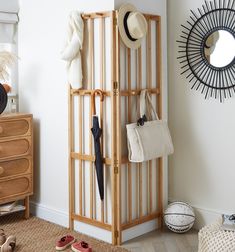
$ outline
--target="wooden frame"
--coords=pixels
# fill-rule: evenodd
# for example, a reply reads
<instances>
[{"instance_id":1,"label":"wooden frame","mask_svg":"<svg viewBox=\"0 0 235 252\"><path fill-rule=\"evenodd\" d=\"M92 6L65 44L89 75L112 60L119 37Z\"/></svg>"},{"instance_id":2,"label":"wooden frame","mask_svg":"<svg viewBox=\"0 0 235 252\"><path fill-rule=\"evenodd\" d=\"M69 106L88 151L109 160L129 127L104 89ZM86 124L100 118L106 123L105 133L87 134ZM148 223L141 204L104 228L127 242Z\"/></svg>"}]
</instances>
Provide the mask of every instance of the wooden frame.
<instances>
[{"instance_id":1,"label":"wooden frame","mask_svg":"<svg viewBox=\"0 0 235 252\"><path fill-rule=\"evenodd\" d=\"M69 225L72 230L74 227L74 221L80 221L106 230L112 232L112 243L119 246L122 242L122 231L157 218L161 227L162 211L162 189L163 185L162 170L163 165L162 158L156 160L158 185L156 187L157 193L153 193L153 169L155 168L152 161L148 162L148 174L147 178L148 184L144 182L143 171L143 165L139 163L136 167L136 178L133 180L133 165L128 160L127 156L122 156L122 117L121 100L124 96L127 100L128 110L126 123L132 122L136 118L132 118L131 109L132 101L139 97L140 92L143 87L143 67L142 60L144 56L142 47L135 51L135 64L132 64L132 56L131 49L126 49L127 53L127 88L122 89L120 85L121 79L120 54L122 45L117 26L118 11L112 11L108 12L85 14L82 17L89 27L89 32L88 36L89 40L88 46L89 50L88 62L90 67L88 71L88 84L87 89L74 89L69 85L69 183ZM107 221L107 202L97 202L95 189L96 187L94 177L94 163L95 159L92 142L91 133L89 139L89 153L84 153L83 145L84 139L84 100L87 96L91 105L91 96L96 85L94 78L94 20L99 19L99 34L100 66L99 87L103 92L105 101L108 98L111 103L111 155L109 156L105 153L104 138L101 138L101 146L103 155L104 167L104 181L106 178L107 169L110 169L111 175L111 210L108 214L111 215L111 222ZM157 96L156 105L160 119L162 114L161 49L161 24L160 17L155 15L144 14L148 23L148 32L146 44L146 50L147 76L146 87L152 96ZM105 83L106 82L105 73L106 67L105 56L105 35L106 31L105 18L110 18L111 34L110 44L111 52L111 89L107 90ZM125 171L127 166L128 182L127 221L122 220L121 202L122 188L121 173ZM90 177L89 194L89 217L85 213L86 204L84 197L85 184L84 177L85 170L84 163L89 162ZM78 133L79 141L79 152L75 152L75 146L74 142L75 134L75 107L74 99L78 95L78 100L79 108L76 115L79 121ZM104 121L110 119L105 117L105 102L99 104L100 108L99 112L100 124L103 129L103 136L106 131ZM150 29L155 25L156 34L156 53L154 56L151 42L153 37ZM75 160L78 160L79 164L78 168L79 180L78 193L76 190L75 173L76 175ZM143 200L144 199L143 190L145 185L148 197L147 202L147 214L144 213ZM131 67L136 67L136 82L133 89L133 84L131 71ZM89 127L91 127L92 109L90 105L89 120ZM100 203L100 217L97 216L97 204ZM153 57L155 60L157 69L153 69L152 62ZM133 184L135 184L136 195L133 199ZM76 201L77 197L79 202L78 212L76 212ZM153 207L154 196L156 200L157 209ZM153 83L152 75L155 74L156 83ZM136 216L133 218L133 209L136 209Z\"/></svg>"}]
</instances>

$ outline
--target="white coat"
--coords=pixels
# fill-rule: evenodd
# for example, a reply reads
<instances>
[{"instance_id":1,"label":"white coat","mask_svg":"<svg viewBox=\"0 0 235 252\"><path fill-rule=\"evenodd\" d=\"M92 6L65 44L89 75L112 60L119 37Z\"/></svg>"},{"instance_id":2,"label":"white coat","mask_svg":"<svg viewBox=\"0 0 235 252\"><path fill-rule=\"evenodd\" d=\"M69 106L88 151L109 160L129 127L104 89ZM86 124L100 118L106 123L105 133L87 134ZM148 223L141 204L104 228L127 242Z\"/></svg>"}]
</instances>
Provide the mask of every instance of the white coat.
<instances>
[{"instance_id":1,"label":"white coat","mask_svg":"<svg viewBox=\"0 0 235 252\"><path fill-rule=\"evenodd\" d=\"M81 15L82 14L77 11L72 11L69 17L68 32L66 44L64 48L61 53L61 58L66 61L67 61L67 65L68 81L71 84L72 88L77 89L82 88L82 65L81 54L80 50L82 49L83 39L83 30L84 26L83 21Z\"/></svg>"}]
</instances>

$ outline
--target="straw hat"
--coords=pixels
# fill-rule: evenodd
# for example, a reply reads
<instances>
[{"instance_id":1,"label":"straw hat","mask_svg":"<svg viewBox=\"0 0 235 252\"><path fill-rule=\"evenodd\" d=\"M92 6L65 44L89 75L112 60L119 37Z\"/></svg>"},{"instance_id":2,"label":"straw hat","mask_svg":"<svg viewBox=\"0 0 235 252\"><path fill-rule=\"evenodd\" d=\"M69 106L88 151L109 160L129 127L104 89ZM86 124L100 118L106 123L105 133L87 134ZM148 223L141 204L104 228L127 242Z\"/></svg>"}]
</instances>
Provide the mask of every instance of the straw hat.
<instances>
[{"instance_id":1,"label":"straw hat","mask_svg":"<svg viewBox=\"0 0 235 252\"><path fill-rule=\"evenodd\" d=\"M137 10L133 5L129 4L125 4L120 7L118 15L118 25L120 34L123 41L126 46L133 49L138 49L136 48L140 47L142 38L146 36L147 30L147 23L145 17L139 12Z\"/></svg>"}]
</instances>

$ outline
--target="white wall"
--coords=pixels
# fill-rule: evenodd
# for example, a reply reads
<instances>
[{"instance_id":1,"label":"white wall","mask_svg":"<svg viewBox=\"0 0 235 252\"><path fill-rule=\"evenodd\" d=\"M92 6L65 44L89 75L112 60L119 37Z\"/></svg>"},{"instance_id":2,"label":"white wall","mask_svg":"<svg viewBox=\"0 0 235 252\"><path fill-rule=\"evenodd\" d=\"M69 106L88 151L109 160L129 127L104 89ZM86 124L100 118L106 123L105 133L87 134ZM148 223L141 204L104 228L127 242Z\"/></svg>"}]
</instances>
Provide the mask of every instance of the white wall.
<instances>
[{"instance_id":1,"label":"white wall","mask_svg":"<svg viewBox=\"0 0 235 252\"><path fill-rule=\"evenodd\" d=\"M235 123L234 112L235 98L229 99L222 103L213 99L205 100L203 95L196 91L192 91L185 77L180 75L180 68L177 58L178 46L176 42L180 35L181 30L180 25L185 24L190 14L190 9L195 10L201 7L204 1L202 0L195 1L191 0L168 0L168 46L169 108L169 122L175 148L175 154L169 158L169 196L170 200L182 200L188 202L197 208L198 227L214 219L220 213L231 213L235 211L235 203L233 195L235 194L234 180L235 176L234 162L235 148Z\"/></svg>"},{"instance_id":2,"label":"white wall","mask_svg":"<svg viewBox=\"0 0 235 252\"><path fill-rule=\"evenodd\" d=\"M33 199L37 204L37 209L40 215L40 210L48 213L48 217L52 222L55 217L54 210L61 215L61 224L67 225L68 221L64 221L68 213L68 141L67 136L68 116L67 112L68 108L67 80L66 78L65 63L60 58L60 53L66 36L67 22L67 18L71 10L77 9L85 12L89 12L113 9L113 1L99 0L99 2L91 0L84 1L80 0L64 0L60 1L54 0L36 0L34 1L20 0L19 45L19 83L20 111L33 113L34 117L35 129L35 193Z\"/></svg>"}]
</instances>

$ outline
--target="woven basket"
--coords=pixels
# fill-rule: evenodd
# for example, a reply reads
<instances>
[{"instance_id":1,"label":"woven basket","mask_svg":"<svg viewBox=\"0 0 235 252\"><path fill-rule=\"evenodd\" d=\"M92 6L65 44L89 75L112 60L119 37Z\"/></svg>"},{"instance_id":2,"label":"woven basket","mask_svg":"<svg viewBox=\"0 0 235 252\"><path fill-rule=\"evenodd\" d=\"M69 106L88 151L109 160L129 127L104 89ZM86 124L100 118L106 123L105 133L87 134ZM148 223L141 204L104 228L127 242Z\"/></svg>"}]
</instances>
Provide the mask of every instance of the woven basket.
<instances>
[{"instance_id":1,"label":"woven basket","mask_svg":"<svg viewBox=\"0 0 235 252\"><path fill-rule=\"evenodd\" d=\"M214 223L210 225L203 227L199 232L199 245L198 252L235 252L235 232L233 231L226 231L221 229L221 227L222 219L219 219Z\"/></svg>"}]
</instances>

